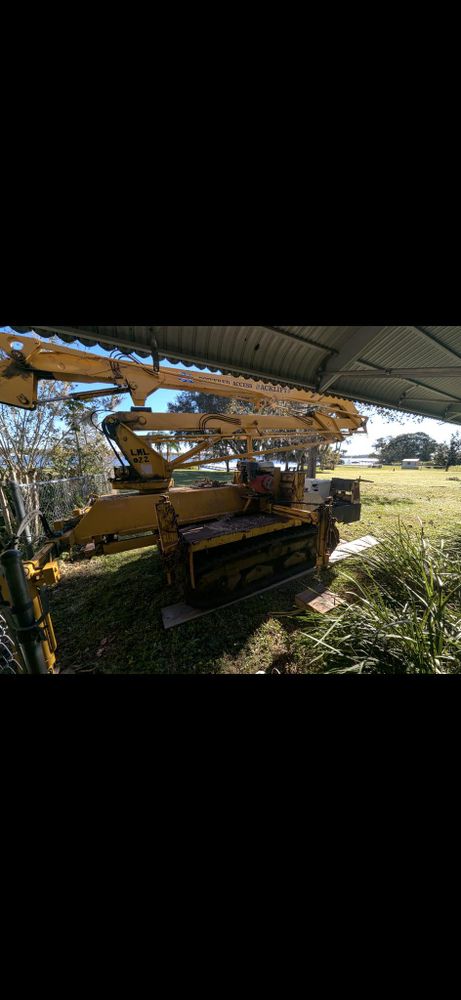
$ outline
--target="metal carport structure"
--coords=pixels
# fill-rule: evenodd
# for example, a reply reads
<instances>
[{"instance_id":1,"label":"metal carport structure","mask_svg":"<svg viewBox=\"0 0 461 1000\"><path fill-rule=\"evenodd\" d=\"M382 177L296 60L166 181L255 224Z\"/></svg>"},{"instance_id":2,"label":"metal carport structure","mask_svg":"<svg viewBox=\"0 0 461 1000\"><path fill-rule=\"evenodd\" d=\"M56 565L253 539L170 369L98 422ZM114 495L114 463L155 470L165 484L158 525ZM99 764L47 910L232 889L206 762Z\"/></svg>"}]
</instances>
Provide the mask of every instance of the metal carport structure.
<instances>
[{"instance_id":1,"label":"metal carport structure","mask_svg":"<svg viewBox=\"0 0 461 1000\"><path fill-rule=\"evenodd\" d=\"M312 388L317 391L396 409L461 425L461 326L172 326L52 326L14 327L19 333L34 331L41 337L48 338L55 335L72 344L77 340L86 345L126 351L227 373L238 373L276 383Z\"/></svg>"}]
</instances>

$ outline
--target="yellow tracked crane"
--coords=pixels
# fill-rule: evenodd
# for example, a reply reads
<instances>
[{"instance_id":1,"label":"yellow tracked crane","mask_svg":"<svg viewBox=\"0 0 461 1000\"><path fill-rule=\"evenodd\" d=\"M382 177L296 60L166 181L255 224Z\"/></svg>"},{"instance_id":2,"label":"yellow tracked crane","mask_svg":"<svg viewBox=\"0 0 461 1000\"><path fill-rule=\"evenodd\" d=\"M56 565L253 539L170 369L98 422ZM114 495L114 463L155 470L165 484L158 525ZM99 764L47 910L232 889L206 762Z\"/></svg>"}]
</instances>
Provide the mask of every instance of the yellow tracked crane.
<instances>
[{"instance_id":1,"label":"yellow tracked crane","mask_svg":"<svg viewBox=\"0 0 461 1000\"><path fill-rule=\"evenodd\" d=\"M110 393L130 393L133 404L131 411L111 413L102 423L102 429L120 461L114 468L113 492L75 510L50 528L43 519L49 540L31 560L21 561L16 540L2 556L1 591L26 668L35 672L56 672L55 639L52 624L42 600L44 587L59 580L58 555L66 550L105 555L156 543L163 560L167 581L179 583L191 604L208 606L233 600L296 573L325 565L339 538L335 520L357 520L361 514L358 482L336 478L322 483L307 478L304 472L283 472L264 457L291 450L303 452L321 443L339 442L352 433L365 430L366 422L350 401L255 380L202 372L191 372L99 355L42 341L37 338L0 334L0 403L32 410L39 405L38 384L40 380L107 384L110 389L81 391L73 396L83 400ZM154 413L145 405L149 395L160 389L204 392L253 402L256 412L236 415ZM191 487L174 487L175 470L209 463L214 447L224 440L238 445L238 461L233 483L219 484L207 482ZM155 446L168 444L173 434L175 440L193 445L170 461ZM259 411L284 403L283 414Z\"/></svg>"}]
</instances>

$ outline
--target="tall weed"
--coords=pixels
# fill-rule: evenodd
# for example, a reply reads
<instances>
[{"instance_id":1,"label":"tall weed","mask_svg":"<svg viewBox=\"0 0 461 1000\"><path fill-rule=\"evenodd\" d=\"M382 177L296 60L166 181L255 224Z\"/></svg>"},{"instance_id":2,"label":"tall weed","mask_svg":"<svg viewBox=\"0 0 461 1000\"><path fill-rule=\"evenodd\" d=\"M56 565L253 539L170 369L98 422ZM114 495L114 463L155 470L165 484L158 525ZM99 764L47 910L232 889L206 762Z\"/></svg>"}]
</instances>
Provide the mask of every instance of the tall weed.
<instances>
[{"instance_id":1,"label":"tall weed","mask_svg":"<svg viewBox=\"0 0 461 1000\"><path fill-rule=\"evenodd\" d=\"M457 538L432 542L426 538L422 526L418 533L398 524L397 531L383 535L378 546L371 551L354 571L339 570L340 592L349 604L340 606L325 617L309 612L301 617L307 627L301 634L301 642L309 652L309 666L335 673L444 673L461 672L461 540Z\"/></svg>"}]
</instances>

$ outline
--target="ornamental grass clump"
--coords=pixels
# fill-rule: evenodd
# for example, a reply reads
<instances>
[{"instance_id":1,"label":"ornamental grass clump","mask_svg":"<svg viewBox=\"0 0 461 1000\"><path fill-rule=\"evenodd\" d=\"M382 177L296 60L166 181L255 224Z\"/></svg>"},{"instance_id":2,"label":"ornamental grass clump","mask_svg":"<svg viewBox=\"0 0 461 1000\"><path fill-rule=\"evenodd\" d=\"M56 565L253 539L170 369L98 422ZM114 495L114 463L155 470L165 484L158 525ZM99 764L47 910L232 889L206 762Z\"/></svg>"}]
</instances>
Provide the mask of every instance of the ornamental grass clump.
<instances>
[{"instance_id":1,"label":"ornamental grass clump","mask_svg":"<svg viewBox=\"0 0 461 1000\"><path fill-rule=\"evenodd\" d=\"M340 592L347 602L324 617L311 612L301 616L307 628L301 633L301 641L308 653L308 667L333 673L461 673L461 540L454 537L432 543L426 538L422 527L418 532L399 525L396 531L383 535L379 543L352 573L344 570L339 572Z\"/></svg>"}]
</instances>

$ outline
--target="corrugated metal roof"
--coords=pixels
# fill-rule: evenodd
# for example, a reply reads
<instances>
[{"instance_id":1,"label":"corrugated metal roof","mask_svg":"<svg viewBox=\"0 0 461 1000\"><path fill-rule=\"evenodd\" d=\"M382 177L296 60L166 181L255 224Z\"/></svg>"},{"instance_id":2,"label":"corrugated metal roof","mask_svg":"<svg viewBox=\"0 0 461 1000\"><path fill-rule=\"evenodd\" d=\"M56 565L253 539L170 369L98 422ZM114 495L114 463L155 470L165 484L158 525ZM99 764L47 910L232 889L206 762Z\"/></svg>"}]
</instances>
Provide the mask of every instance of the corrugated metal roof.
<instances>
[{"instance_id":1,"label":"corrugated metal roof","mask_svg":"<svg viewBox=\"0 0 461 1000\"><path fill-rule=\"evenodd\" d=\"M202 368L257 377L273 382L307 387L337 395L370 402L461 424L461 327L424 327L292 326L280 327L264 326L122 326L31 327L39 336L50 337L56 334L69 343L80 342L91 347L98 344L107 349L118 348L146 356L156 350L160 358L173 363L180 361ZM27 332L22 326L17 332Z\"/></svg>"}]
</instances>

